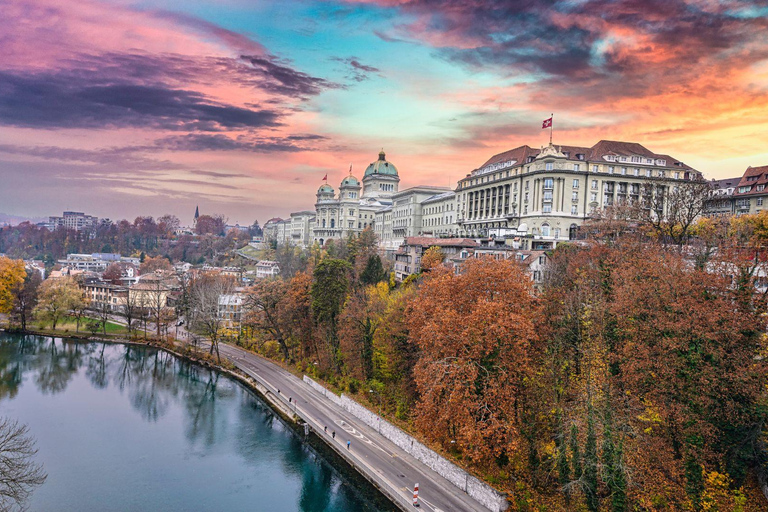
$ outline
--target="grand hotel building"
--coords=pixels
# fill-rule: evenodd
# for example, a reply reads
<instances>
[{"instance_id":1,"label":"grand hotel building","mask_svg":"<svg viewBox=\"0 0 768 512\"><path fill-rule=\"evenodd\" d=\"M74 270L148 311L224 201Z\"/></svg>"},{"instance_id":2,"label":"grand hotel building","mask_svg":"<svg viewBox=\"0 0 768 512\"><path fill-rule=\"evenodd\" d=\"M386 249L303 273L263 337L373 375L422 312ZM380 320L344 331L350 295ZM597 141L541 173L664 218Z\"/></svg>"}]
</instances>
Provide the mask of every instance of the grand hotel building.
<instances>
[{"instance_id":1,"label":"grand hotel building","mask_svg":"<svg viewBox=\"0 0 768 512\"><path fill-rule=\"evenodd\" d=\"M640 144L602 140L591 147L563 146L550 145L539 150L523 146L496 155L459 181L456 191L458 232L461 236L472 237L494 236L519 238L524 249L549 249L561 241L573 238L578 228L595 210L626 201L655 199L652 204L666 204L663 200L676 185L684 180L701 180L701 173L670 156L652 152Z\"/></svg>"}]
</instances>

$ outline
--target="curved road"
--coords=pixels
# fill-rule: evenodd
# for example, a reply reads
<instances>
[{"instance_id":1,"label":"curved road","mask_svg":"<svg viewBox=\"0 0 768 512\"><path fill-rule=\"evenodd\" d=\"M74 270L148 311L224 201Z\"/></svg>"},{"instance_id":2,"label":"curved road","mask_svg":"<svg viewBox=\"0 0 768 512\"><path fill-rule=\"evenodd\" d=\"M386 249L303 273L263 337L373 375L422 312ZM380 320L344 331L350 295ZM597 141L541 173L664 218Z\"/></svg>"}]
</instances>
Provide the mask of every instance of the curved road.
<instances>
[{"instance_id":1,"label":"curved road","mask_svg":"<svg viewBox=\"0 0 768 512\"><path fill-rule=\"evenodd\" d=\"M380 485L386 485L397 494L401 508L416 510L412 505L412 492L414 484L419 483L420 509L431 512L471 512L489 512L486 508L470 498L462 491L353 416L317 392L297 377L275 364L257 355L238 347L221 343L220 348L221 355L229 360L245 373L262 382L266 381L276 394L278 389L283 398L288 397L317 434L330 443L337 443L337 448L346 451L346 441L351 440L351 449L348 454L356 465L367 468ZM331 433L335 429L336 437L332 440ZM323 426L328 426L328 433L324 432Z\"/></svg>"}]
</instances>

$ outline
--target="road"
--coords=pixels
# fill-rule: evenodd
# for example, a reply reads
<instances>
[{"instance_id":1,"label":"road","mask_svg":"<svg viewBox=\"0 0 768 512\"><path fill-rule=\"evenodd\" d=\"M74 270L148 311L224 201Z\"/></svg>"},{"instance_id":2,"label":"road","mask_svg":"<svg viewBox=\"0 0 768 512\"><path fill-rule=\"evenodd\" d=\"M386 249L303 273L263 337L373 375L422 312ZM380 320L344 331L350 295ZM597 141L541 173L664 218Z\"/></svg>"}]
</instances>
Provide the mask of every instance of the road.
<instances>
[{"instance_id":1,"label":"road","mask_svg":"<svg viewBox=\"0 0 768 512\"><path fill-rule=\"evenodd\" d=\"M462 491L353 416L311 388L301 380L277 365L257 355L240 348L222 343L220 347L221 356L226 358L248 375L261 377L284 396L288 396L316 433L330 443L334 443L345 451L347 440L351 441L350 455L355 464L368 468L383 483L387 484L399 494L401 505L412 509L412 491L414 484L419 483L420 509L432 512L472 511L489 512L485 508L470 498ZM334 440L331 435L334 430L337 434ZM326 425L329 432L323 432Z\"/></svg>"},{"instance_id":2,"label":"road","mask_svg":"<svg viewBox=\"0 0 768 512\"><path fill-rule=\"evenodd\" d=\"M297 409L318 436L323 437L328 444L335 444L336 449L358 468L364 468L377 480L379 485L389 487L391 493L395 493L401 508L412 509L413 485L419 484L419 509L431 512L489 512L486 508L472 499L464 492L355 417L313 389L299 378L263 357L236 346L219 342L220 354L252 378L268 383L273 393L279 392L283 398L291 398L292 409ZM182 326L178 328L181 339L189 339L189 335ZM200 341L199 348L208 349L210 345L207 341ZM351 448L347 452L346 443L351 440ZM147 324L148 332L152 332L153 325Z\"/></svg>"}]
</instances>

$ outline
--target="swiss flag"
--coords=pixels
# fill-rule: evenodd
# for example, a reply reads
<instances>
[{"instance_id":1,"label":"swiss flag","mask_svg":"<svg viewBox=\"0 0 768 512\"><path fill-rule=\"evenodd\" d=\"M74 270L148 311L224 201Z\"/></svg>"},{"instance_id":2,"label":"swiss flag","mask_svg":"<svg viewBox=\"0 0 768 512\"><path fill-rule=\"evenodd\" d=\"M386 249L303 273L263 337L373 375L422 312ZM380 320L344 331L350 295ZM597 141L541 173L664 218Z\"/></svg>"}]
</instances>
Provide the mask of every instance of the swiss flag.
<instances>
[{"instance_id":1,"label":"swiss flag","mask_svg":"<svg viewBox=\"0 0 768 512\"><path fill-rule=\"evenodd\" d=\"M326 174L323 179L325 181L327 181L327 174Z\"/></svg>"},{"instance_id":2,"label":"swiss flag","mask_svg":"<svg viewBox=\"0 0 768 512\"><path fill-rule=\"evenodd\" d=\"M544 129L548 128L552 126L552 122L553 118L551 117L549 118L544 120L542 124L542 129Z\"/></svg>"}]
</instances>

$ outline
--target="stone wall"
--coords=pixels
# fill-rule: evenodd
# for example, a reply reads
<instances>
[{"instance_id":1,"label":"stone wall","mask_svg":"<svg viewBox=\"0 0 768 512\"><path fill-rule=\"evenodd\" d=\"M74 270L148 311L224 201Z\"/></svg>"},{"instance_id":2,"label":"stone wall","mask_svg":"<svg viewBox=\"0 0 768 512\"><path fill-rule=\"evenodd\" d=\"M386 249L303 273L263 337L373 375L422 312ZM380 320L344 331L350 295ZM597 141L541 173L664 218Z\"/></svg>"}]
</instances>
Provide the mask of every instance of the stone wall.
<instances>
[{"instance_id":1,"label":"stone wall","mask_svg":"<svg viewBox=\"0 0 768 512\"><path fill-rule=\"evenodd\" d=\"M427 447L414 438L395 426L373 413L344 394L340 397L305 375L304 382L330 400L377 431L400 448L430 468L457 487L461 489L483 506L494 512L502 512L507 509L508 503L505 496Z\"/></svg>"}]
</instances>

